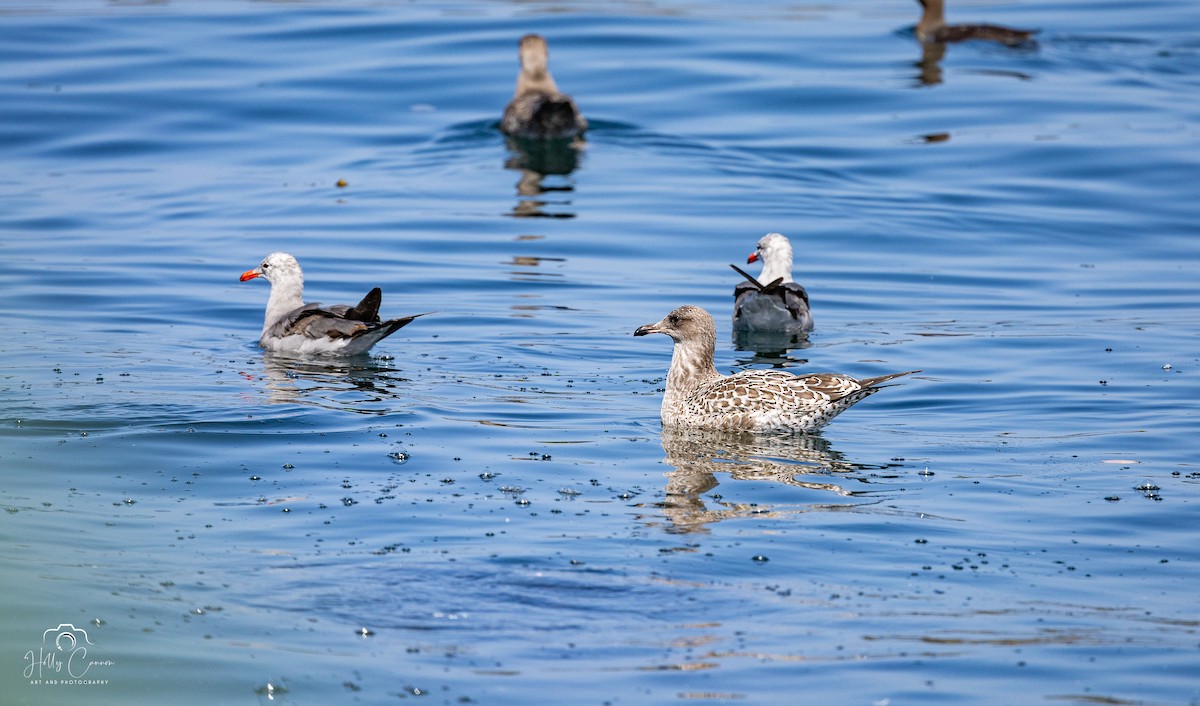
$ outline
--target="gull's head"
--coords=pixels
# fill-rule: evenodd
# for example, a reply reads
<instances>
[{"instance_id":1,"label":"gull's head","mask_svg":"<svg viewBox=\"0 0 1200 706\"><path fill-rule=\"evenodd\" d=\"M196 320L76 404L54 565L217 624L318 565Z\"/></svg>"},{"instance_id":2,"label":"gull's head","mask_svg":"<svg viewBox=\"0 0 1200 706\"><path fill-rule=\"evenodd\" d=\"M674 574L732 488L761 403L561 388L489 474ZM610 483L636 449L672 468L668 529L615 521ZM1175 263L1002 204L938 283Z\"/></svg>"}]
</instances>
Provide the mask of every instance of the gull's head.
<instances>
[{"instance_id":1,"label":"gull's head","mask_svg":"<svg viewBox=\"0 0 1200 706\"><path fill-rule=\"evenodd\" d=\"M792 248L787 237L779 233L769 233L759 240L754 251L748 256L747 263L762 261L765 267L768 263L779 262L785 260L790 264L793 256Z\"/></svg>"},{"instance_id":2,"label":"gull's head","mask_svg":"<svg viewBox=\"0 0 1200 706\"><path fill-rule=\"evenodd\" d=\"M302 272L298 261L290 254L283 252L274 252L265 257L259 266L243 273L240 277L240 282L261 277L273 284L281 282L302 281Z\"/></svg>"},{"instance_id":3,"label":"gull's head","mask_svg":"<svg viewBox=\"0 0 1200 706\"><path fill-rule=\"evenodd\" d=\"M763 269L759 279L764 285L782 277L785 283L792 282L793 251L789 239L780 233L769 233L759 240L754 251L747 258L747 263L762 262Z\"/></svg>"},{"instance_id":4,"label":"gull's head","mask_svg":"<svg viewBox=\"0 0 1200 706\"><path fill-rule=\"evenodd\" d=\"M654 333L660 333L669 336L676 342L702 341L706 339L710 341L715 341L715 324L711 314L699 307L686 305L675 309L657 323L642 326L635 330L633 335L642 336Z\"/></svg>"}]
</instances>

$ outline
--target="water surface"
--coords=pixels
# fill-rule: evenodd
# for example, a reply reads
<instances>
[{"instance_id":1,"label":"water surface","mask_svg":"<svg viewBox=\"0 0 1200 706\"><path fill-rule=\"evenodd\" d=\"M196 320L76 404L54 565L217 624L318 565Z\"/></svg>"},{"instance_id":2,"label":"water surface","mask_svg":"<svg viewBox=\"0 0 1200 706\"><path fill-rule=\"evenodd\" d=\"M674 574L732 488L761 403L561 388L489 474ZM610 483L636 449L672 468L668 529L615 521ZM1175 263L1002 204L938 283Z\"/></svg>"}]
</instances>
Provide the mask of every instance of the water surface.
<instances>
[{"instance_id":1,"label":"water surface","mask_svg":"<svg viewBox=\"0 0 1200 706\"><path fill-rule=\"evenodd\" d=\"M1 687L9 703L382 703L421 696L432 703L798 703L1099 703L1190 704L1200 700L1197 525L1198 213L1200 10L1193 3L960 2L949 17L1042 28L1035 49L959 44L932 58L910 37L916 3L874 0L839 7L782 3L239 2L107 3L0 2L0 197L0 279L5 285L0 377ZM630 334L684 302L706 306L719 321L718 366L832 370L863 376L919 368L926 371L865 401L815 437L664 433L657 418L670 341ZM432 311L357 360L320 363L264 354L256 346L267 289L236 277L274 249L292 251L305 267L309 299L340 304L382 286L385 315ZM768 230L792 237L798 278L811 292L817 329L804 344L735 345L728 320L738 264ZM541 154L507 143L494 127L514 84L516 39L531 30L549 37L555 76L593 122L582 148ZM76 684L54 636L73 626L91 664Z\"/></svg>"}]
</instances>

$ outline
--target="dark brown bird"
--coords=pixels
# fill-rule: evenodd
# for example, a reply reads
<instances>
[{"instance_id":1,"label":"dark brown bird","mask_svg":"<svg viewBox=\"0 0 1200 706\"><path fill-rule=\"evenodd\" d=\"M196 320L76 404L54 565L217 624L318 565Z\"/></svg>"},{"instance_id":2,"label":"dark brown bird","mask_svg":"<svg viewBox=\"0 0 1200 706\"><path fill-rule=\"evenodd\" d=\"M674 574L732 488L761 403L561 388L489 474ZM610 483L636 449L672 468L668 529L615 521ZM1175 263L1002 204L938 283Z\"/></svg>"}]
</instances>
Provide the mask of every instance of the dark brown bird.
<instances>
[{"instance_id":1,"label":"dark brown bird","mask_svg":"<svg viewBox=\"0 0 1200 706\"><path fill-rule=\"evenodd\" d=\"M969 24L947 25L944 16L944 0L917 0L925 10L915 28L916 37L923 43L949 43L970 40L983 40L995 42L1009 46L1016 46L1030 43L1037 30L1024 30L984 24Z\"/></svg>"},{"instance_id":2,"label":"dark brown bird","mask_svg":"<svg viewBox=\"0 0 1200 706\"><path fill-rule=\"evenodd\" d=\"M501 123L501 130L512 137L530 139L552 139L577 137L587 130L588 124L571 97L560 92L548 68L548 48L546 40L538 34L528 34L521 39L519 45L520 68L514 96L505 109Z\"/></svg>"}]
</instances>

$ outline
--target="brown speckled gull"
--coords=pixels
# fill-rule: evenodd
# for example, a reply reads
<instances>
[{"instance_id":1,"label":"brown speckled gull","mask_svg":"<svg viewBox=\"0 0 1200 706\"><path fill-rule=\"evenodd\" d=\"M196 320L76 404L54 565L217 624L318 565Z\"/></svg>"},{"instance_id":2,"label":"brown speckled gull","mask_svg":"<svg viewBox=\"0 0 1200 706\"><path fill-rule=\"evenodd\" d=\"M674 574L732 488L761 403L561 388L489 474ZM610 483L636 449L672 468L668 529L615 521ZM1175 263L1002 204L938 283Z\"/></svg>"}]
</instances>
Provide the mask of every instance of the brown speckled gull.
<instances>
[{"instance_id":1,"label":"brown speckled gull","mask_svg":"<svg viewBox=\"0 0 1200 706\"><path fill-rule=\"evenodd\" d=\"M789 240L780 233L769 233L759 240L755 250L747 259L747 263L762 261L762 271L759 277L755 278L735 266L730 266L748 280L737 284L734 293L733 327L735 331L766 331L790 334L805 334L813 329L813 318L810 310L808 294L803 286L794 282L792 277L793 251Z\"/></svg>"},{"instance_id":2,"label":"brown speckled gull","mask_svg":"<svg viewBox=\"0 0 1200 706\"><path fill-rule=\"evenodd\" d=\"M243 273L240 282L261 277L271 283L271 291L265 313L265 319L259 343L262 348L279 352L304 355L354 355L367 352L373 345L423 314L382 321L378 313L381 302L381 289L373 288L356 306L338 305L323 307L317 303L304 304L303 299L303 274L297 260L288 253L277 252L267 255L259 266Z\"/></svg>"},{"instance_id":3,"label":"brown speckled gull","mask_svg":"<svg viewBox=\"0 0 1200 706\"><path fill-rule=\"evenodd\" d=\"M530 33L521 39L519 45L520 67L514 97L506 107L501 122L501 131L513 137L531 139L547 139L572 138L581 135L589 125L570 96L560 92L548 68L548 44L542 36Z\"/></svg>"},{"instance_id":4,"label":"brown speckled gull","mask_svg":"<svg viewBox=\"0 0 1200 706\"><path fill-rule=\"evenodd\" d=\"M634 336L662 333L674 339L674 347L661 409L663 426L719 430L812 432L818 430L843 411L879 390L883 382L921 371L911 371L858 380L842 374L820 373L796 375L780 370L749 370L726 376L719 374L714 365L716 329L711 315L702 308L684 305L674 310L659 322L639 327Z\"/></svg>"}]
</instances>

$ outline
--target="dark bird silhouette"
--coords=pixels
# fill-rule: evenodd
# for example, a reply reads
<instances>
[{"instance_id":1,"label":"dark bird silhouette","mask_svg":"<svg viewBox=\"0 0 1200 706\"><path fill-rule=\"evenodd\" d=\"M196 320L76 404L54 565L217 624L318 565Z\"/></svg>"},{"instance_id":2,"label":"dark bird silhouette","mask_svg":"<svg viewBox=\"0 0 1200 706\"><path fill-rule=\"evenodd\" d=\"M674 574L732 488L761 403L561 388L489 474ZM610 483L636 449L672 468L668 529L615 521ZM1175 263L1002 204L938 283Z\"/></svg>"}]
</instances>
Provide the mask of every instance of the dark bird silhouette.
<instances>
[{"instance_id":1,"label":"dark bird silhouette","mask_svg":"<svg viewBox=\"0 0 1200 706\"><path fill-rule=\"evenodd\" d=\"M505 109L501 123L501 130L510 136L528 139L553 139L577 137L586 131L588 124L569 95L560 92L548 68L548 48L546 40L538 34L528 34L520 40L519 49L520 69L514 96Z\"/></svg>"},{"instance_id":2,"label":"dark bird silhouette","mask_svg":"<svg viewBox=\"0 0 1200 706\"><path fill-rule=\"evenodd\" d=\"M983 40L995 42L1009 46L1016 46L1030 43L1037 30L1025 30L985 24L967 24L947 25L944 16L944 0L916 0L925 8L915 30L916 37L922 42L950 43L971 40Z\"/></svg>"}]
</instances>

